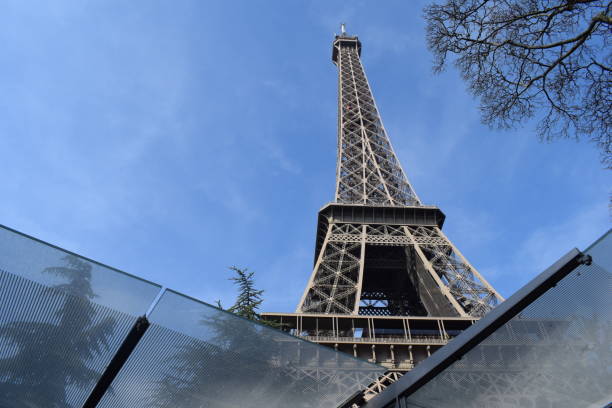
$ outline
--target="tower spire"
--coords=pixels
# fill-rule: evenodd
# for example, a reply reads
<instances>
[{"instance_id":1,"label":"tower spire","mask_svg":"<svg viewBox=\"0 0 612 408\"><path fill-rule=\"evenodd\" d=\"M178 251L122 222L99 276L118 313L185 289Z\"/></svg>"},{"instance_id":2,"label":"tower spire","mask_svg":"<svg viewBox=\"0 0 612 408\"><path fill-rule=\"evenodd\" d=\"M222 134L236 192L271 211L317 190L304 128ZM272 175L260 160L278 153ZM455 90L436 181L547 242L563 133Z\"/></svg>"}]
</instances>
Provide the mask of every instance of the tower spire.
<instances>
[{"instance_id":1,"label":"tower spire","mask_svg":"<svg viewBox=\"0 0 612 408\"><path fill-rule=\"evenodd\" d=\"M341 203L383 205L421 205L420 200L408 180L392 147L381 119L360 59L361 44L357 37L348 37L344 35L336 38L333 45L333 59L339 69L339 93L338 152L335 201Z\"/></svg>"}]
</instances>

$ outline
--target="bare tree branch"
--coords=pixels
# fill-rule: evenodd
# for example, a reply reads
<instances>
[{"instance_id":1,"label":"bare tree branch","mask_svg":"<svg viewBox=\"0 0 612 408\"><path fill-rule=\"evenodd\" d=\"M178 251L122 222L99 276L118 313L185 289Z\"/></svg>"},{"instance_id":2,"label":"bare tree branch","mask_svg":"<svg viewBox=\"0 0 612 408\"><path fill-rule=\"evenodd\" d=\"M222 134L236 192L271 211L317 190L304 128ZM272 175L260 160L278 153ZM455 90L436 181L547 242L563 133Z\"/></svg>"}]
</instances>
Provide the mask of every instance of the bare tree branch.
<instances>
[{"instance_id":1,"label":"bare tree branch","mask_svg":"<svg viewBox=\"0 0 612 408\"><path fill-rule=\"evenodd\" d=\"M549 140L560 137L585 137L597 144L601 152L601 159L606 167L612 168L612 56L611 51L612 1L598 0L446 0L441 4L432 4L424 9L427 26L427 44L434 55L434 71L439 72L445 68L448 58L452 57L472 93L480 98L482 119L487 125L504 128L513 127L536 116L540 119L537 128L540 138Z\"/></svg>"}]
</instances>

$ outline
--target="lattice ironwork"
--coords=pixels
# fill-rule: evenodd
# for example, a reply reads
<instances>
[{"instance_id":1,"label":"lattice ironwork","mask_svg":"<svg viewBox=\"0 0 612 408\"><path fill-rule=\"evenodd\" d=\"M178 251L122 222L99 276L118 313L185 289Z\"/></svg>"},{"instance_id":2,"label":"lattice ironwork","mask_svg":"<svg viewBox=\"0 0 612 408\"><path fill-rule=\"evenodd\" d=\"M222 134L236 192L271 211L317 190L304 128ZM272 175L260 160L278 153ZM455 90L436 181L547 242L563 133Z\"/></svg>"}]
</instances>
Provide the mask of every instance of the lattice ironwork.
<instances>
[{"instance_id":1,"label":"lattice ironwork","mask_svg":"<svg viewBox=\"0 0 612 408\"><path fill-rule=\"evenodd\" d=\"M365 372L348 368L344 370L333 370L320 365L318 366L309 365L304 366L297 364L293 366L287 366L282 368L282 375L286 376L296 382L303 384L306 392L320 393L322 406L336 407L344 401L338 399L337 395L349 395L354 392L355 384L359 384L360 386L368 391L367 398L371 398L380 392L401 375L385 374L372 382L372 373ZM329 393L328 384L334 384L337 393Z\"/></svg>"},{"instance_id":2,"label":"lattice ironwork","mask_svg":"<svg viewBox=\"0 0 612 408\"><path fill-rule=\"evenodd\" d=\"M438 278L450 291L453 297L468 315L481 317L495 306L501 298L496 292L469 263L446 237L438 227L407 227L409 232L431 266Z\"/></svg>"},{"instance_id":3,"label":"lattice ironwork","mask_svg":"<svg viewBox=\"0 0 612 408\"><path fill-rule=\"evenodd\" d=\"M408 226L340 224L331 223L313 272L313 276L298 311L305 312L374 315L406 315L422 309L421 302L414 298L419 294L410 296L405 285L394 285L398 277L389 275L387 282L379 282L375 289L363 285L364 273L392 268L396 273L408 276L412 264L415 276L406 284L412 287L423 286L422 292L436 292L437 296L432 302L446 302L453 315L481 317L499 302L502 298L463 256L437 226ZM368 263L365 258L375 251L374 246L389 247L403 247L407 255L398 257L392 255L369 259ZM439 315L441 311L430 309L426 314Z\"/></svg>"},{"instance_id":4,"label":"lattice ironwork","mask_svg":"<svg viewBox=\"0 0 612 408\"><path fill-rule=\"evenodd\" d=\"M414 218L414 224L401 222L374 223L362 218L350 218L351 209L347 207L342 220L329 216L319 217L317 248L314 270L296 312L345 314L379 316L415 315L422 316L482 316L503 299L469 263L441 231L440 226L427 220ZM360 205L369 210L362 213L375 215L381 208L406 210L412 208L424 209L398 161L384 128L360 59L361 44L357 38L343 34L336 37L333 47L333 59L339 70L339 109L338 154L335 202L339 205Z\"/></svg>"},{"instance_id":5,"label":"lattice ironwork","mask_svg":"<svg viewBox=\"0 0 612 408\"><path fill-rule=\"evenodd\" d=\"M334 45L337 49L337 64L339 68L339 142L336 195L336 202L384 205L420 205L420 201L406 177L394 152L382 123L363 68L360 60L356 41L337 41Z\"/></svg>"},{"instance_id":6,"label":"lattice ironwork","mask_svg":"<svg viewBox=\"0 0 612 408\"><path fill-rule=\"evenodd\" d=\"M363 392L365 401L369 400L383 391L390 385L397 381L401 376L403 374L396 371L391 371L386 373L368 386ZM357 405L354 406L358 407Z\"/></svg>"},{"instance_id":7,"label":"lattice ironwork","mask_svg":"<svg viewBox=\"0 0 612 408\"><path fill-rule=\"evenodd\" d=\"M352 241L355 234L349 233L332 234L343 229L331 224L328 230L328 234L316 265L317 272L310 283L309 295L302 305L302 312L313 311L327 313L353 313L358 287L358 280L361 273L361 251L362 243ZM351 228L348 224L345 229Z\"/></svg>"}]
</instances>

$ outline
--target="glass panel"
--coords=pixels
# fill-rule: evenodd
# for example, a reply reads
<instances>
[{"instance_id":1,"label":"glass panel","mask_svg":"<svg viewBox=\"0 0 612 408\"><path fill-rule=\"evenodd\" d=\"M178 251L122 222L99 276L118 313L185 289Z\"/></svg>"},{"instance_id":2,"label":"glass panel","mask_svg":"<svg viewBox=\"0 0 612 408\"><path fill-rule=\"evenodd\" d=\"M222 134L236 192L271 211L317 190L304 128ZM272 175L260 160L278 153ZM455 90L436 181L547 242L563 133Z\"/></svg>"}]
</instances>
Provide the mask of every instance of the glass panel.
<instances>
[{"instance_id":1,"label":"glass panel","mask_svg":"<svg viewBox=\"0 0 612 408\"><path fill-rule=\"evenodd\" d=\"M143 315L148 309L160 290L160 286L61 249L8 229L0 225L0 270L11 273L48 286L71 291L71 287L66 286L66 279L77 274L87 281L87 285L95 296L89 298L92 302L134 315Z\"/></svg>"},{"instance_id":2,"label":"glass panel","mask_svg":"<svg viewBox=\"0 0 612 408\"><path fill-rule=\"evenodd\" d=\"M401 398L396 407L455 407L510 408L605 407L612 399L612 357L610 340L612 336L612 233L609 232L585 252L593 256L593 264L580 266L477 346L408 397Z\"/></svg>"},{"instance_id":3,"label":"glass panel","mask_svg":"<svg viewBox=\"0 0 612 408\"><path fill-rule=\"evenodd\" d=\"M139 314L143 314L159 292L159 287L128 276L6 229L0 227L0 407L23 408L73 408L81 407L123 341ZM114 309L104 306L113 303Z\"/></svg>"},{"instance_id":4,"label":"glass panel","mask_svg":"<svg viewBox=\"0 0 612 408\"><path fill-rule=\"evenodd\" d=\"M334 407L359 390L363 389L386 371L383 367L368 363L238 317L168 290L164 293L150 316L152 324L112 385L113 392L105 395L99 406L101 408L129 407L133 408L178 406L182 408L211 407Z\"/></svg>"}]
</instances>

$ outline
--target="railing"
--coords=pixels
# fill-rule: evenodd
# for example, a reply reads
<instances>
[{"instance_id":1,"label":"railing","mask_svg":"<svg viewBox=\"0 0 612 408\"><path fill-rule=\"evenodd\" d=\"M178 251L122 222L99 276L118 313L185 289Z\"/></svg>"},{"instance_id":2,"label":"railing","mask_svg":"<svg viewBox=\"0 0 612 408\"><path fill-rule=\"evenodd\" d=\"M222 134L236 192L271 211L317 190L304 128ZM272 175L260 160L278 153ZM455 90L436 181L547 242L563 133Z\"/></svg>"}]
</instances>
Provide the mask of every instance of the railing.
<instances>
[{"instance_id":1,"label":"railing","mask_svg":"<svg viewBox=\"0 0 612 408\"><path fill-rule=\"evenodd\" d=\"M436 344L440 344L442 345L447 344L450 339L441 337L421 336L412 336L412 338L398 337L383 337L377 338L365 337L316 336L296 336L313 342L341 342L364 343L385 343L392 344L403 343Z\"/></svg>"},{"instance_id":2,"label":"railing","mask_svg":"<svg viewBox=\"0 0 612 408\"><path fill-rule=\"evenodd\" d=\"M381 365L389 369L402 370L410 370L414 369L415 365L414 363L406 362L394 362L390 360L380 360L368 359L369 362Z\"/></svg>"}]
</instances>

